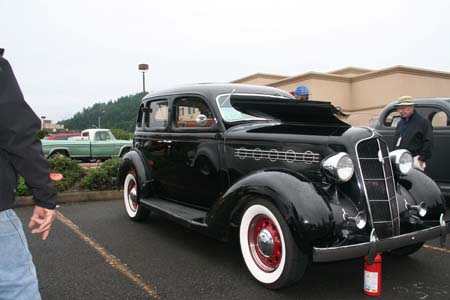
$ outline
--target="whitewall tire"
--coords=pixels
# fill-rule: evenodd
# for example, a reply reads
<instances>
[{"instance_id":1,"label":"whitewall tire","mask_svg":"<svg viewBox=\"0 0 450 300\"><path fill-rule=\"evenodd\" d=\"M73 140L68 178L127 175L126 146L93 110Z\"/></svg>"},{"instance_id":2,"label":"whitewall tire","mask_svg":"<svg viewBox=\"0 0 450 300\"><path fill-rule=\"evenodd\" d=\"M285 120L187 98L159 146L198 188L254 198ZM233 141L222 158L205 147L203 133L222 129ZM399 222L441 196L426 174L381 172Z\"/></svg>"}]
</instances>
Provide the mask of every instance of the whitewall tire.
<instances>
[{"instance_id":1,"label":"whitewall tire","mask_svg":"<svg viewBox=\"0 0 450 300\"><path fill-rule=\"evenodd\" d=\"M144 219L148 216L149 212L146 208L142 207L138 202L138 182L134 170L131 170L127 175L124 182L124 202L126 211L128 216L133 220L139 221Z\"/></svg>"},{"instance_id":2,"label":"whitewall tire","mask_svg":"<svg viewBox=\"0 0 450 300\"><path fill-rule=\"evenodd\" d=\"M299 250L285 221L278 209L273 204L266 200L258 200L250 203L246 208L242 216L239 232L240 245L243 258L248 269L252 276L259 282L268 288L275 289L281 288L292 284L298 281L302 276L306 268L309 259Z\"/></svg>"}]
</instances>

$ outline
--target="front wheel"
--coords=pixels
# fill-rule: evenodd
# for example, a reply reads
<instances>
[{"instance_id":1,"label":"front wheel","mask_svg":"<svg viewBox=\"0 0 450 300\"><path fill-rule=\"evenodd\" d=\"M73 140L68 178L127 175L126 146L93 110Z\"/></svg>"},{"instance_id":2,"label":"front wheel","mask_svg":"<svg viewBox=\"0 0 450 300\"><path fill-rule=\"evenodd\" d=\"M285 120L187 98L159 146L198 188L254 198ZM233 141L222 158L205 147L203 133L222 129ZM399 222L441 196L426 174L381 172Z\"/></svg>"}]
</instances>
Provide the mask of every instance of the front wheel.
<instances>
[{"instance_id":1,"label":"front wheel","mask_svg":"<svg viewBox=\"0 0 450 300\"><path fill-rule=\"evenodd\" d=\"M297 246L294 240L291 232L279 210L271 203L265 200L258 200L250 203L246 208L242 217L239 233L241 251L248 269L254 278L267 288L273 289L277 289L291 285L300 280L306 269L308 262L308 256L303 253Z\"/></svg>"},{"instance_id":2,"label":"front wheel","mask_svg":"<svg viewBox=\"0 0 450 300\"><path fill-rule=\"evenodd\" d=\"M127 175L124 182L124 202L127 213L130 219L137 221L141 221L146 219L149 214L149 210L143 207L139 204L138 193L138 182L136 178L136 174L134 170L131 170Z\"/></svg>"}]
</instances>

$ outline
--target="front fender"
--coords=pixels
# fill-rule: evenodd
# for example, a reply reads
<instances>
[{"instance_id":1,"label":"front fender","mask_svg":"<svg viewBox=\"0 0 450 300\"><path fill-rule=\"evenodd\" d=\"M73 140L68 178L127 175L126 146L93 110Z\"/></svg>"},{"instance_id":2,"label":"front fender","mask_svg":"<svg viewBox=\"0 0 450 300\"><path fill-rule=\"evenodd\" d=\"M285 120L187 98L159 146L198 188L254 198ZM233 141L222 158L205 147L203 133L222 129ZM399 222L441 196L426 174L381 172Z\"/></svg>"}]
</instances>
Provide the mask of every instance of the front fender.
<instances>
[{"instance_id":1,"label":"front fender","mask_svg":"<svg viewBox=\"0 0 450 300\"><path fill-rule=\"evenodd\" d=\"M446 212L446 201L438 186L432 179L422 172L415 169L413 169L410 174L400 177L398 181L400 185L400 193L404 198L404 199L399 199L399 205L404 205L404 200L405 198L411 205L417 205L424 201L427 208L427 214L424 218L424 220L433 221L438 221L441 214Z\"/></svg>"},{"instance_id":2,"label":"front fender","mask_svg":"<svg viewBox=\"0 0 450 300\"><path fill-rule=\"evenodd\" d=\"M238 226L240 223L242 214L247 204L251 201L262 197L273 202L284 217L299 247L308 254L311 250L311 245L333 232L333 216L329 206L310 181L306 178L289 170L264 170L249 175L235 183L215 204L208 215L206 221L211 229L219 230L231 225Z\"/></svg>"},{"instance_id":3,"label":"front fender","mask_svg":"<svg viewBox=\"0 0 450 300\"><path fill-rule=\"evenodd\" d=\"M126 176L131 169L135 170L138 179L140 198L150 195L152 190L151 185L151 174L149 169L146 164L140 151L136 149L133 149L127 153L123 156L123 160L119 168L117 178L117 188L120 190L124 183Z\"/></svg>"}]
</instances>

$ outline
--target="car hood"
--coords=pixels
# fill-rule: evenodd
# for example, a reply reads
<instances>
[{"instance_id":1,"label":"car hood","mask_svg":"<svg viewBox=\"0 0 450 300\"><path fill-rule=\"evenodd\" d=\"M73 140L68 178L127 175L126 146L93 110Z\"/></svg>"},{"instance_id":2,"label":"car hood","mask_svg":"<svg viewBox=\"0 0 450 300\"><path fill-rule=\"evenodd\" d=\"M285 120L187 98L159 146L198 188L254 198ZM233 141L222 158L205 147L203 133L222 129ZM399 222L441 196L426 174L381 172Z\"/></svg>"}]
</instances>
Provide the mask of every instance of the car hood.
<instances>
[{"instance_id":1,"label":"car hood","mask_svg":"<svg viewBox=\"0 0 450 300\"><path fill-rule=\"evenodd\" d=\"M283 123L294 123L329 126L337 126L347 128L351 126L334 116L341 113L329 102L317 101L305 101L290 99L282 97L278 97L259 95L251 95L235 94L230 97L231 105L237 110L243 113L253 116L280 120Z\"/></svg>"}]
</instances>

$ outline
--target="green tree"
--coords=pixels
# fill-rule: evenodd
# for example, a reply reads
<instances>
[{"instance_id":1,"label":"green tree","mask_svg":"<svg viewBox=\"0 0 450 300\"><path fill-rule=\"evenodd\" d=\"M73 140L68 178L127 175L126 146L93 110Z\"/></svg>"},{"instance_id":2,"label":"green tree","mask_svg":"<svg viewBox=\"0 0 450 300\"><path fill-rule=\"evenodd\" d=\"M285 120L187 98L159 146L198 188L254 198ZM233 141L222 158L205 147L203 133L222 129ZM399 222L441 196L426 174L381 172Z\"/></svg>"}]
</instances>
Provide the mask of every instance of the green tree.
<instances>
[{"instance_id":1,"label":"green tree","mask_svg":"<svg viewBox=\"0 0 450 300\"><path fill-rule=\"evenodd\" d=\"M101 128L112 128L124 130L124 131L129 133L134 132L136 116L141 100L144 95L142 92L135 94L121 97L114 101L111 100L106 103L97 103L90 107L84 108L81 112L77 112L72 118L59 122L67 128L80 131L89 128L93 128L92 124L98 126L98 118L101 117Z\"/></svg>"}]
</instances>

